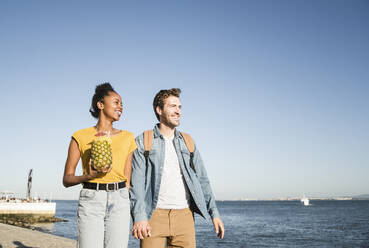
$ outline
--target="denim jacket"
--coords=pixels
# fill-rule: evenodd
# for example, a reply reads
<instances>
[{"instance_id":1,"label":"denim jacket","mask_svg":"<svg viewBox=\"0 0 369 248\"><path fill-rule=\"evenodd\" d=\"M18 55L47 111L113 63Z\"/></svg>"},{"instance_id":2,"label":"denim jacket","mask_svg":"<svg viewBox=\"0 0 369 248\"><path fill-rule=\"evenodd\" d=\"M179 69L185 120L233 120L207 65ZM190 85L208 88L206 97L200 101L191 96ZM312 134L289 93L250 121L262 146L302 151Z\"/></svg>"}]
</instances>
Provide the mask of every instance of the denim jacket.
<instances>
[{"instance_id":1,"label":"denim jacket","mask_svg":"<svg viewBox=\"0 0 369 248\"><path fill-rule=\"evenodd\" d=\"M165 141L159 130L158 125L156 125L153 132L153 136L152 147L149 154L147 166L144 154L144 148L143 133L136 138L137 149L134 151L132 165L131 185L130 190L131 212L134 222L142 221L144 220L148 221L151 217L157 205L160 186L164 163L165 147ZM178 156L179 164L191 197L191 209L209 221L209 215L213 218L220 217L216 204L214 196L211 189L210 183L199 152L195 147L193 160L195 171L190 167L190 154L183 138L179 131L175 130L175 134L173 140L175 149Z\"/></svg>"}]
</instances>

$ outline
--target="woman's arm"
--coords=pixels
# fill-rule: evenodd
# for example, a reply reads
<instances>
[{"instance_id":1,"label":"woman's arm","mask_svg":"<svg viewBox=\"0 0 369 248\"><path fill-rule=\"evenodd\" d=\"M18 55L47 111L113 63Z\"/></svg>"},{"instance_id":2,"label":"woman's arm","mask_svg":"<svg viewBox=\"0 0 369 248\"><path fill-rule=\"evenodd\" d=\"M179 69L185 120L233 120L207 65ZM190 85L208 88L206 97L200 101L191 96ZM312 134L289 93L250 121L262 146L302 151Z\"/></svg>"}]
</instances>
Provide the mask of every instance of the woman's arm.
<instances>
[{"instance_id":1,"label":"woman's arm","mask_svg":"<svg viewBox=\"0 0 369 248\"><path fill-rule=\"evenodd\" d=\"M89 169L89 174L78 176L75 175L75 173L76 167L80 158L80 151L77 143L72 137L69 147L68 151L68 155L65 166L63 180L63 184L66 188L67 187L73 186L89 180L96 177L99 173L97 171Z\"/></svg>"},{"instance_id":2,"label":"woman's arm","mask_svg":"<svg viewBox=\"0 0 369 248\"><path fill-rule=\"evenodd\" d=\"M124 174L127 179L126 186L129 191L131 176L132 168L132 164L133 152L131 152L128 156L126 162L124 172Z\"/></svg>"}]
</instances>

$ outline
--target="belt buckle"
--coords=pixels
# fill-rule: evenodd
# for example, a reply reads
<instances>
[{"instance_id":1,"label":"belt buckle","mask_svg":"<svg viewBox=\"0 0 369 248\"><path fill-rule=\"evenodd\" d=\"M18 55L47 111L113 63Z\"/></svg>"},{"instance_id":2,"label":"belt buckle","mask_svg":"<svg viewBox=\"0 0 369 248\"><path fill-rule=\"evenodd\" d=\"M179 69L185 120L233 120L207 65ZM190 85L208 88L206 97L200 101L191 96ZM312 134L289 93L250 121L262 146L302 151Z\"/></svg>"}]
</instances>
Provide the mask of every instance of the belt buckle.
<instances>
[{"instance_id":1,"label":"belt buckle","mask_svg":"<svg viewBox=\"0 0 369 248\"><path fill-rule=\"evenodd\" d=\"M117 190L117 188L118 188L116 183L108 183L106 189L107 192L109 192ZM113 189L108 188L110 187L108 186L113 185Z\"/></svg>"}]
</instances>

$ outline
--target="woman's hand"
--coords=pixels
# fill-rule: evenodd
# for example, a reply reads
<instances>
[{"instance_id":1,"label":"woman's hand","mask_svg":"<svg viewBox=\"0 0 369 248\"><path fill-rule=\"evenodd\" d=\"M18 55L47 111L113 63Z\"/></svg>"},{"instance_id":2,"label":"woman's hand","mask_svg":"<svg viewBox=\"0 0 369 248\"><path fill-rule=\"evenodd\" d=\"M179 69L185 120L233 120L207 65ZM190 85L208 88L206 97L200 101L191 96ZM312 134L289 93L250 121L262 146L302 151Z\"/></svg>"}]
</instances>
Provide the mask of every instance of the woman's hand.
<instances>
[{"instance_id":1,"label":"woman's hand","mask_svg":"<svg viewBox=\"0 0 369 248\"><path fill-rule=\"evenodd\" d=\"M70 187L81 183L86 182L97 177L103 176L103 175L107 173L112 169L110 168L105 168L100 172L95 170L91 168L91 162L89 163L89 167L88 174L85 174L80 176L76 176L75 173L78 162L80 159L80 150L79 150L77 142L72 138L72 139L69 146L67 160L65 166L63 180L63 185L66 187Z\"/></svg>"},{"instance_id":2,"label":"woman's hand","mask_svg":"<svg viewBox=\"0 0 369 248\"><path fill-rule=\"evenodd\" d=\"M131 231L132 235L136 238L134 239L143 239L151 236L151 227L148 221L140 221L134 223Z\"/></svg>"},{"instance_id":3,"label":"woman's hand","mask_svg":"<svg viewBox=\"0 0 369 248\"><path fill-rule=\"evenodd\" d=\"M113 166L107 166L103 168L100 170L99 171L92 167L91 158L89 162L88 181L89 180L93 179L99 177L100 177L106 174L111 171L112 167Z\"/></svg>"}]
</instances>

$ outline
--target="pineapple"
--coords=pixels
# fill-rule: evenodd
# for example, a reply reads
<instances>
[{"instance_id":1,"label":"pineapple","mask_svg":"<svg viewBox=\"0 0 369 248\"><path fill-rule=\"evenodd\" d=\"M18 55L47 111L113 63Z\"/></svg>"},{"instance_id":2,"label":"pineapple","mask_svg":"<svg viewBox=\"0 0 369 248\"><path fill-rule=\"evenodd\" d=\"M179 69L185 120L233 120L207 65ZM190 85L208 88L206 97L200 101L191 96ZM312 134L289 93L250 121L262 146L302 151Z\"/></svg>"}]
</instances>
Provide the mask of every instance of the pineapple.
<instances>
[{"instance_id":1,"label":"pineapple","mask_svg":"<svg viewBox=\"0 0 369 248\"><path fill-rule=\"evenodd\" d=\"M112 155L111 140L109 137L103 136L104 137L99 137L93 141L91 148L91 163L92 167L96 169L98 171L100 171L105 168L108 169L112 166Z\"/></svg>"}]
</instances>

